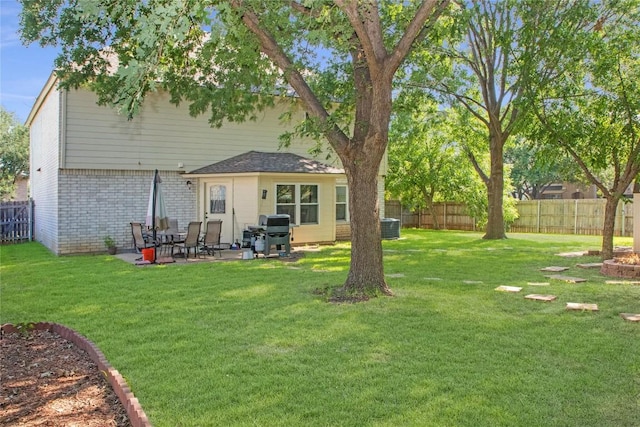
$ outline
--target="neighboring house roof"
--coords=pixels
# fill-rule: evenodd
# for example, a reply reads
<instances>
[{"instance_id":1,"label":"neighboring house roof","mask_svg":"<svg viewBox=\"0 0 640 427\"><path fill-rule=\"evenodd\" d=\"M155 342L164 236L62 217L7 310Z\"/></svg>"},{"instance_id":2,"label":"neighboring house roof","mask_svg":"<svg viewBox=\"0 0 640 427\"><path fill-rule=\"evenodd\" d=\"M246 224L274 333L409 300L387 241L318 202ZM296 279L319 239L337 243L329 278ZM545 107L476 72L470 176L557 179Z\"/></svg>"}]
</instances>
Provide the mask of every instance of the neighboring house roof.
<instances>
[{"instance_id":1,"label":"neighboring house roof","mask_svg":"<svg viewBox=\"0 0 640 427\"><path fill-rule=\"evenodd\" d=\"M188 174L216 174L239 173L264 172L279 173L306 173L329 174L341 174L345 172L342 169L336 168L314 160L308 159L292 153L275 153L250 151L248 152L192 171Z\"/></svg>"}]
</instances>

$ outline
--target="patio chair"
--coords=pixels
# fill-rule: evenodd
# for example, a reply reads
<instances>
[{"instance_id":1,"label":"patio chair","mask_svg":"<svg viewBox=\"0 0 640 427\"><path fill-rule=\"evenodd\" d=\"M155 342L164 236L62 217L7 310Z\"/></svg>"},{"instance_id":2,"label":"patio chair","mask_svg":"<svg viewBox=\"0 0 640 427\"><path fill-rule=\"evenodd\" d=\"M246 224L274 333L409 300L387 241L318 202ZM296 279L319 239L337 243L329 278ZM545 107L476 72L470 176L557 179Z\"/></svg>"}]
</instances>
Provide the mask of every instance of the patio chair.
<instances>
[{"instance_id":1,"label":"patio chair","mask_svg":"<svg viewBox=\"0 0 640 427\"><path fill-rule=\"evenodd\" d=\"M163 232L166 239L165 244L170 245L174 245L178 243L184 243L185 238L185 234L180 232L178 226L178 219L169 219L169 228Z\"/></svg>"},{"instance_id":2,"label":"patio chair","mask_svg":"<svg viewBox=\"0 0 640 427\"><path fill-rule=\"evenodd\" d=\"M143 227L142 223L134 222L130 222L131 228L134 245L136 252L141 253L142 249L152 248L156 248L161 245L159 242L152 239L144 236L143 231Z\"/></svg>"},{"instance_id":3,"label":"patio chair","mask_svg":"<svg viewBox=\"0 0 640 427\"><path fill-rule=\"evenodd\" d=\"M173 252L175 248L180 249L180 253L184 255L185 259L188 258L190 250L193 249L194 251L194 255L197 256L200 243L200 231L202 222L190 222L187 229L187 234L184 241L185 242L173 244L171 254L173 256Z\"/></svg>"},{"instance_id":4,"label":"patio chair","mask_svg":"<svg viewBox=\"0 0 640 427\"><path fill-rule=\"evenodd\" d=\"M207 222L205 234L202 243L201 250L205 252L210 255L215 255L215 250L218 250L220 258L222 257L221 252L222 249L220 241L221 236L222 220L213 220Z\"/></svg>"}]
</instances>

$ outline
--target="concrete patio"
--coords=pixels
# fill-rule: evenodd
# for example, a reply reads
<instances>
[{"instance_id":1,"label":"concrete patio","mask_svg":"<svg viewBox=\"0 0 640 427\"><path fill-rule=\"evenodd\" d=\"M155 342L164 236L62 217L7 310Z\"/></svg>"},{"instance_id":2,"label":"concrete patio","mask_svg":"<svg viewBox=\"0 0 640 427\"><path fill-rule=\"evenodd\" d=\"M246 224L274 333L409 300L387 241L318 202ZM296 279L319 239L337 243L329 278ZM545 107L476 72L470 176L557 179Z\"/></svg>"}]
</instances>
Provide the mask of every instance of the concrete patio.
<instances>
[{"instance_id":1,"label":"concrete patio","mask_svg":"<svg viewBox=\"0 0 640 427\"><path fill-rule=\"evenodd\" d=\"M318 247L302 247L296 248L292 247L289 256L281 256L277 253L272 253L268 258L261 254L252 254L255 258L243 259L243 252L248 249L223 249L220 253L216 250L213 256L206 253L201 253L196 256L191 253L187 259L181 254L176 254L172 257L167 251L160 251L157 256L155 264L183 264L209 262L240 261L248 262L267 259L287 261L294 261L303 256L305 251L314 250L318 250ZM119 252L114 256L126 262L137 265L154 265L151 262L143 261L142 253L130 252Z\"/></svg>"}]
</instances>

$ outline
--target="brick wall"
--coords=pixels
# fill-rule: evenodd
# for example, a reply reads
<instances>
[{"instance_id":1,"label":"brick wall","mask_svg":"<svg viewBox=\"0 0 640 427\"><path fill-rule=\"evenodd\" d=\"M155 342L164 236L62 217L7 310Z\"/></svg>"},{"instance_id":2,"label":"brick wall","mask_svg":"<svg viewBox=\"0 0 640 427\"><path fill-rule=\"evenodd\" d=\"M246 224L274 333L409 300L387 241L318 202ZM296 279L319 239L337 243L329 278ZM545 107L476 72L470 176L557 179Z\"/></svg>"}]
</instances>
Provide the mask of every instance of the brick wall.
<instances>
[{"instance_id":1,"label":"brick wall","mask_svg":"<svg viewBox=\"0 0 640 427\"><path fill-rule=\"evenodd\" d=\"M60 227L58 254L66 254L84 252L105 252L103 237L109 235L115 239L119 250L133 250L131 235L130 222L145 222L153 171L127 171L61 170L59 178L59 190L60 194L59 211ZM163 197L170 217L177 219L180 228L185 228L188 222L195 219L196 194L195 189L189 190L180 174L174 171L161 171Z\"/></svg>"}]
</instances>

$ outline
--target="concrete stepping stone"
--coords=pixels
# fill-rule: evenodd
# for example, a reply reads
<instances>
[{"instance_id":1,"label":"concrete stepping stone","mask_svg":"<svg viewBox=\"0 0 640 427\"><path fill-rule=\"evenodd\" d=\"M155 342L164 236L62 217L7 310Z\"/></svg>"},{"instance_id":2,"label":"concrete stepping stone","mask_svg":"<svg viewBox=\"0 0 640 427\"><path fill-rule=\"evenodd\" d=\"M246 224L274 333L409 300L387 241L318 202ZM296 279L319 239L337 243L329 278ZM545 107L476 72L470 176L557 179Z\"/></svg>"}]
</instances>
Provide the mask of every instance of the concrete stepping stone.
<instances>
[{"instance_id":1,"label":"concrete stepping stone","mask_svg":"<svg viewBox=\"0 0 640 427\"><path fill-rule=\"evenodd\" d=\"M568 302L566 305L566 309L569 310L593 311L599 311L598 306L597 304L587 303L576 303Z\"/></svg>"},{"instance_id":2,"label":"concrete stepping stone","mask_svg":"<svg viewBox=\"0 0 640 427\"><path fill-rule=\"evenodd\" d=\"M527 285L532 286L548 286L551 284L548 282L527 282Z\"/></svg>"},{"instance_id":3,"label":"concrete stepping stone","mask_svg":"<svg viewBox=\"0 0 640 427\"><path fill-rule=\"evenodd\" d=\"M561 280L570 283L582 283L587 281L587 279L568 276L560 275L550 275L545 277L552 279Z\"/></svg>"},{"instance_id":4,"label":"concrete stepping stone","mask_svg":"<svg viewBox=\"0 0 640 427\"><path fill-rule=\"evenodd\" d=\"M553 295L531 294L525 296L525 299L548 302L553 301L558 298L556 297L558 296Z\"/></svg>"},{"instance_id":5,"label":"concrete stepping stone","mask_svg":"<svg viewBox=\"0 0 640 427\"><path fill-rule=\"evenodd\" d=\"M401 278L405 277L405 274L401 273L394 273L390 274L386 274L385 276L391 278Z\"/></svg>"},{"instance_id":6,"label":"concrete stepping stone","mask_svg":"<svg viewBox=\"0 0 640 427\"><path fill-rule=\"evenodd\" d=\"M499 286L494 290L498 291L515 293L519 292L523 289L520 287L510 286L506 286L502 285L504 286Z\"/></svg>"},{"instance_id":7,"label":"concrete stepping stone","mask_svg":"<svg viewBox=\"0 0 640 427\"><path fill-rule=\"evenodd\" d=\"M640 281L636 281L620 280L608 280L604 282L607 284L623 284L640 285Z\"/></svg>"},{"instance_id":8,"label":"concrete stepping stone","mask_svg":"<svg viewBox=\"0 0 640 427\"><path fill-rule=\"evenodd\" d=\"M423 280L432 281L441 281L442 279L443 278L433 277L424 277Z\"/></svg>"},{"instance_id":9,"label":"concrete stepping stone","mask_svg":"<svg viewBox=\"0 0 640 427\"><path fill-rule=\"evenodd\" d=\"M633 322L640 322L640 314L624 313L620 313L620 316L625 320Z\"/></svg>"},{"instance_id":10,"label":"concrete stepping stone","mask_svg":"<svg viewBox=\"0 0 640 427\"><path fill-rule=\"evenodd\" d=\"M483 281L471 280L463 280L463 283L466 284L483 284Z\"/></svg>"},{"instance_id":11,"label":"concrete stepping stone","mask_svg":"<svg viewBox=\"0 0 640 427\"><path fill-rule=\"evenodd\" d=\"M576 252L566 252L557 254L557 256L566 257L579 257L584 256L588 254L588 251L578 251Z\"/></svg>"},{"instance_id":12,"label":"concrete stepping stone","mask_svg":"<svg viewBox=\"0 0 640 427\"><path fill-rule=\"evenodd\" d=\"M603 264L604 263L598 262L596 263L588 263L576 264L577 267L586 269L597 268L601 268Z\"/></svg>"},{"instance_id":13,"label":"concrete stepping stone","mask_svg":"<svg viewBox=\"0 0 640 427\"><path fill-rule=\"evenodd\" d=\"M541 271L550 272L560 272L564 271L569 270L569 267L552 266L548 266L540 269Z\"/></svg>"}]
</instances>

